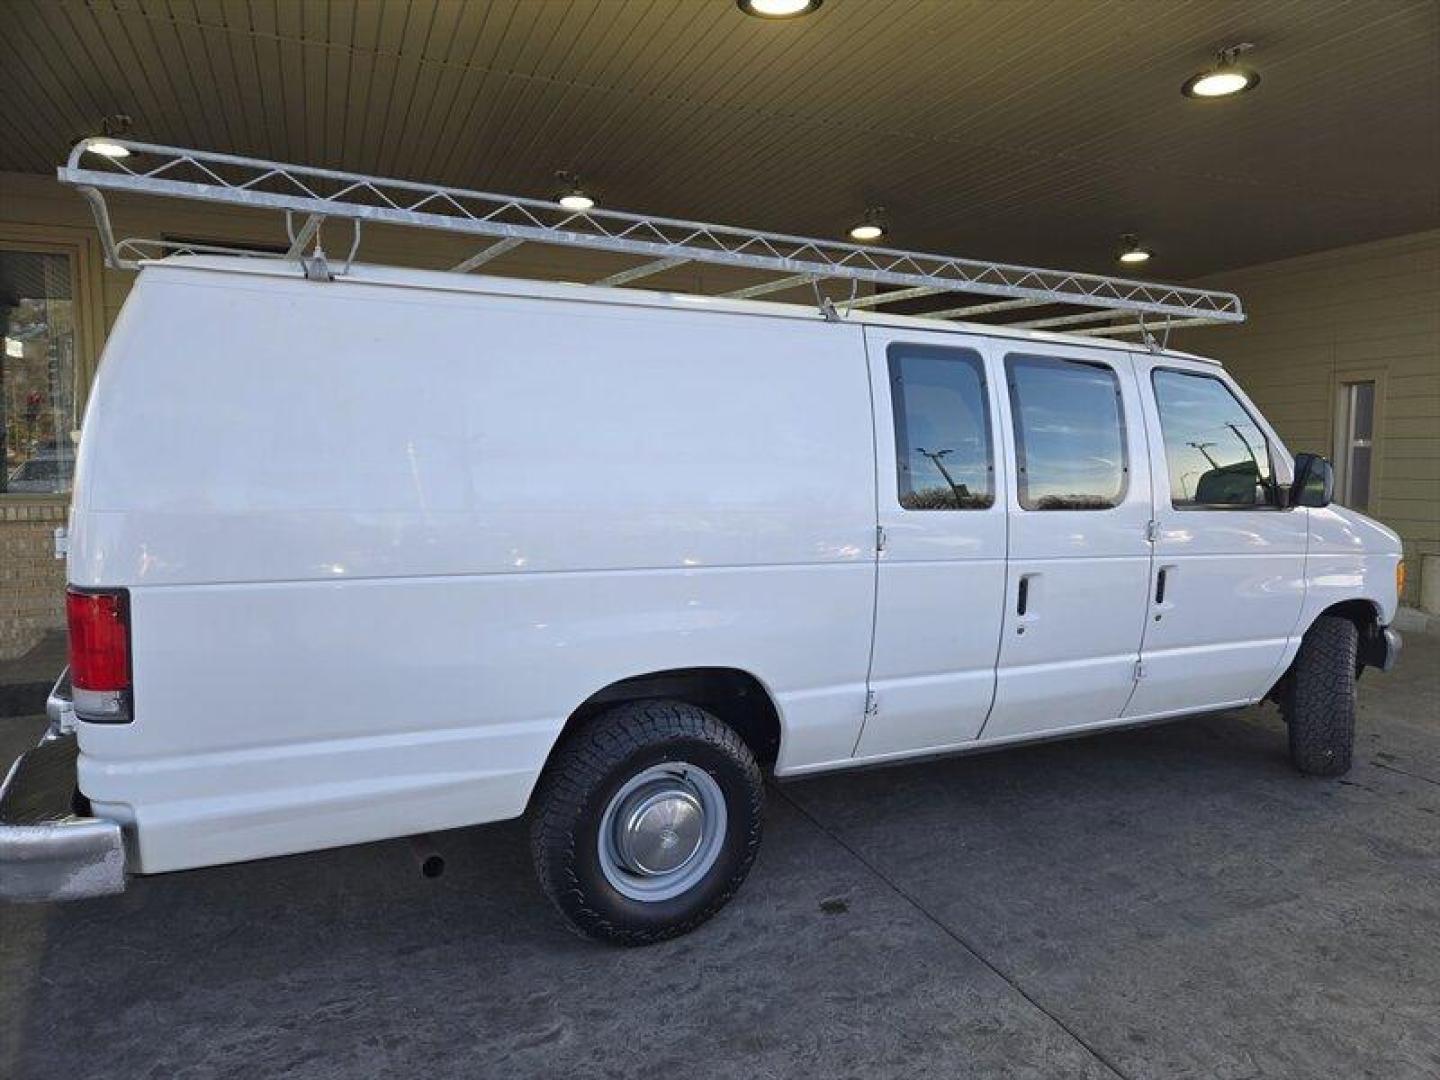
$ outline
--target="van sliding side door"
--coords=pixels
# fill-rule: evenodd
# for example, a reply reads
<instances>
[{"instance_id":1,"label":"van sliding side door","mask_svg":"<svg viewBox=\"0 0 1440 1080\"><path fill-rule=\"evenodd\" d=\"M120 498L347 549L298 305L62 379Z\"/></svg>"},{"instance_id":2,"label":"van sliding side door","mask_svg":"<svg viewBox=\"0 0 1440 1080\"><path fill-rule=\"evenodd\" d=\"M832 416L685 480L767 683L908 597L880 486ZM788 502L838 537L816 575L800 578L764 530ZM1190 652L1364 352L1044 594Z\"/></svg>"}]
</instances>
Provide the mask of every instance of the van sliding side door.
<instances>
[{"instance_id":1,"label":"van sliding side door","mask_svg":"<svg viewBox=\"0 0 1440 1080\"><path fill-rule=\"evenodd\" d=\"M1048 342L996 341L1005 350L999 366L1006 390L1004 401L1013 483L1008 491L1009 573L994 706L983 740L1031 737L1118 720L1136 684L1151 556L1147 530L1152 511L1148 455L1142 411L1127 352Z\"/></svg>"},{"instance_id":2,"label":"van sliding side door","mask_svg":"<svg viewBox=\"0 0 1440 1080\"><path fill-rule=\"evenodd\" d=\"M989 341L971 335L865 327L875 415L879 548L870 705L855 752L860 757L900 755L972 742L986 720L994 694L996 657L1005 587L1006 524L997 396L988 368Z\"/></svg>"}]
</instances>

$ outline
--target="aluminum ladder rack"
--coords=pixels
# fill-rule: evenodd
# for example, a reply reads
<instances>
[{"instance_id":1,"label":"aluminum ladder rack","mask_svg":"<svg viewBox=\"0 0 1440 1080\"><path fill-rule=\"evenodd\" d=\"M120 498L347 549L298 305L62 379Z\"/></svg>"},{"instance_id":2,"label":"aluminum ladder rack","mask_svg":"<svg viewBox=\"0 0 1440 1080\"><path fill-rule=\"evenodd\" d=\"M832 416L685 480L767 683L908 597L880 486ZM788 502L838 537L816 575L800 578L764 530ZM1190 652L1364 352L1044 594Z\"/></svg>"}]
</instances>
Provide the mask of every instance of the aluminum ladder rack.
<instances>
[{"instance_id":1,"label":"aluminum ladder rack","mask_svg":"<svg viewBox=\"0 0 1440 1080\"><path fill-rule=\"evenodd\" d=\"M277 211L284 214L289 246L275 257L292 260L310 277L330 277L350 269L366 222L441 231L483 240L474 253L447 269L464 274L526 243L598 250L636 257L640 262L591 283L620 287L691 262L757 271L770 277L722 295L744 299L810 286L823 314L836 319L851 310L935 296L943 305L920 316L952 321L1053 306L1059 313L1007 325L1055 329L1078 327L1073 333L1096 336L1161 331L1173 328L1244 321L1240 299L1231 293L900 250L608 210L569 211L554 202L110 138L89 138L76 143L57 178L84 193L96 219L107 266L135 270L143 259L176 252L229 251L217 245L115 237L105 199L106 191ZM353 241L341 267L333 269L319 245L320 226L328 219L351 222ZM827 282L839 282L849 295L832 301L820 289ZM967 298L963 303L943 304L945 293ZM96 144L109 144L109 154L96 151ZM117 144L129 154L115 157Z\"/></svg>"}]
</instances>

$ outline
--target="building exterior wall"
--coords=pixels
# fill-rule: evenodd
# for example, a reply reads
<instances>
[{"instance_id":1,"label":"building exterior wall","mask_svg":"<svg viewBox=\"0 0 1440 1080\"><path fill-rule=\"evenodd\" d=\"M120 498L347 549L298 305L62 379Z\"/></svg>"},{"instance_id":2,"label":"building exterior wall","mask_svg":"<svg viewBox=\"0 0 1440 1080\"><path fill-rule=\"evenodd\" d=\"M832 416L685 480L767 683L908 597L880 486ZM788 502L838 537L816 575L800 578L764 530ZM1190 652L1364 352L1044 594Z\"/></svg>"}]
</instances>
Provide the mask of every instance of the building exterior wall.
<instances>
[{"instance_id":1,"label":"building exterior wall","mask_svg":"<svg viewBox=\"0 0 1440 1080\"><path fill-rule=\"evenodd\" d=\"M1426 555L1430 574L1440 573L1440 342L1440 231L1429 231L1218 274L1194 284L1237 291L1246 306L1249 320L1238 327L1213 327L1176 336L1181 347L1222 360L1295 452L1312 451L1333 459L1337 452L1336 428L1343 385L1350 381L1373 380L1376 385L1375 441L1369 513L1402 534L1409 576L1405 602L1419 604Z\"/></svg>"},{"instance_id":2,"label":"building exterior wall","mask_svg":"<svg viewBox=\"0 0 1440 1080\"><path fill-rule=\"evenodd\" d=\"M65 523L66 508L63 502L10 504L0 501L0 660L20 654L38 641L45 632L63 626L65 617L64 604L65 563L54 557L54 530Z\"/></svg>"}]
</instances>

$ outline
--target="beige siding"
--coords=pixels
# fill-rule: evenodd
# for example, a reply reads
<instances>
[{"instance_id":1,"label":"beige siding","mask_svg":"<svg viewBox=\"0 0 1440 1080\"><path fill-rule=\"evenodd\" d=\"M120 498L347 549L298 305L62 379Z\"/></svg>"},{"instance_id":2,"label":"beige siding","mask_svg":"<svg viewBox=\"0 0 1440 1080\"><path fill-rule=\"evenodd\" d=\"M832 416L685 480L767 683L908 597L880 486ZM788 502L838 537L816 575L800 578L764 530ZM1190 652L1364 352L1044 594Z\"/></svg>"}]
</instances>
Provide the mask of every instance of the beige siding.
<instances>
[{"instance_id":1,"label":"beige siding","mask_svg":"<svg viewBox=\"0 0 1440 1080\"><path fill-rule=\"evenodd\" d=\"M1237 291L1250 316L1244 326L1197 330L1176 338L1181 347L1218 358L1234 373L1294 451L1309 450L1333 456L1341 384L1371 377L1377 381L1376 451L1372 474L1372 514L1399 531L1405 542L1410 573L1409 599L1418 598L1421 555L1440 555L1440 231L1430 231L1229 272L1196 283Z\"/></svg>"}]
</instances>

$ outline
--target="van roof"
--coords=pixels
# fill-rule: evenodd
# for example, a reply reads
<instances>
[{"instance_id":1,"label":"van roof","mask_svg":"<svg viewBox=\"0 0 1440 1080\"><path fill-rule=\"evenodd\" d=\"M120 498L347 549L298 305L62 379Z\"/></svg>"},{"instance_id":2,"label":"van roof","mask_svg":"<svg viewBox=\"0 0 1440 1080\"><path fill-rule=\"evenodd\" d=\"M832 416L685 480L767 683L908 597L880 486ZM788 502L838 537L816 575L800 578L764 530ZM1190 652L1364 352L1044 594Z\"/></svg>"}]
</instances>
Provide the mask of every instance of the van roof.
<instances>
[{"instance_id":1,"label":"van roof","mask_svg":"<svg viewBox=\"0 0 1440 1080\"><path fill-rule=\"evenodd\" d=\"M439 292L509 296L629 306L720 312L813 321L819 317L815 305L710 296L689 293L485 275L356 263L338 281ZM1135 351L1144 347L1134 342L985 323L944 320L861 309L844 314L845 321L865 325L905 328L934 332L970 333L1039 343L1052 342L1101 349ZM238 255L178 255L142 261L142 268L193 270L300 280L294 261ZM1212 358L1166 348L1159 355L1217 364Z\"/></svg>"}]
</instances>

